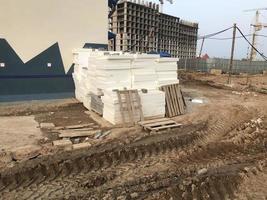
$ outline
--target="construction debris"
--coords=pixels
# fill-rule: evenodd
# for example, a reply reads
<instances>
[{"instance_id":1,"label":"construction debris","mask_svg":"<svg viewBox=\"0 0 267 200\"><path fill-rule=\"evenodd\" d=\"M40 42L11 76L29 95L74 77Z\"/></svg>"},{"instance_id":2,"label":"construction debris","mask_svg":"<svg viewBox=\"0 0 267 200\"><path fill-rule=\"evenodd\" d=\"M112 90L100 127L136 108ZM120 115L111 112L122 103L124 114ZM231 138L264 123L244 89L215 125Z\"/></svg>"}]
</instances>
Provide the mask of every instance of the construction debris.
<instances>
[{"instance_id":1,"label":"construction debris","mask_svg":"<svg viewBox=\"0 0 267 200\"><path fill-rule=\"evenodd\" d=\"M41 149L41 147L37 145L29 145L25 146L17 148L13 151L12 152L12 158L17 161L24 160L28 160L36 157L40 155Z\"/></svg>"},{"instance_id":2,"label":"construction debris","mask_svg":"<svg viewBox=\"0 0 267 200\"><path fill-rule=\"evenodd\" d=\"M83 137L92 136L102 131L100 130L87 131L79 130L81 131L76 130L78 131L66 130L62 130L64 131L59 131L60 134L59 135L60 138L68 138Z\"/></svg>"},{"instance_id":3,"label":"construction debris","mask_svg":"<svg viewBox=\"0 0 267 200\"><path fill-rule=\"evenodd\" d=\"M57 140L52 142L53 146L54 146L60 149L60 150L64 150L67 151L72 150L72 142L68 139L64 139L60 140Z\"/></svg>"},{"instance_id":4,"label":"construction debris","mask_svg":"<svg viewBox=\"0 0 267 200\"><path fill-rule=\"evenodd\" d=\"M110 134L111 134L111 131L107 131L105 132L100 132L95 135L94 139L100 139L104 138Z\"/></svg>"},{"instance_id":5,"label":"construction debris","mask_svg":"<svg viewBox=\"0 0 267 200\"><path fill-rule=\"evenodd\" d=\"M40 128L43 129L51 129L55 128L55 125L52 123L40 123Z\"/></svg>"},{"instance_id":6,"label":"construction debris","mask_svg":"<svg viewBox=\"0 0 267 200\"><path fill-rule=\"evenodd\" d=\"M82 124L69 126L66 126L62 127L64 126L58 127L53 128L56 130L74 129L82 129L90 127L96 124L94 123L90 123L86 124Z\"/></svg>"},{"instance_id":7,"label":"construction debris","mask_svg":"<svg viewBox=\"0 0 267 200\"><path fill-rule=\"evenodd\" d=\"M201 99L191 99L189 100L193 103L199 104L203 104L205 102Z\"/></svg>"},{"instance_id":8,"label":"construction debris","mask_svg":"<svg viewBox=\"0 0 267 200\"><path fill-rule=\"evenodd\" d=\"M87 148L92 146L90 143L87 142L83 143L73 144L73 148L74 150L79 149Z\"/></svg>"}]
</instances>

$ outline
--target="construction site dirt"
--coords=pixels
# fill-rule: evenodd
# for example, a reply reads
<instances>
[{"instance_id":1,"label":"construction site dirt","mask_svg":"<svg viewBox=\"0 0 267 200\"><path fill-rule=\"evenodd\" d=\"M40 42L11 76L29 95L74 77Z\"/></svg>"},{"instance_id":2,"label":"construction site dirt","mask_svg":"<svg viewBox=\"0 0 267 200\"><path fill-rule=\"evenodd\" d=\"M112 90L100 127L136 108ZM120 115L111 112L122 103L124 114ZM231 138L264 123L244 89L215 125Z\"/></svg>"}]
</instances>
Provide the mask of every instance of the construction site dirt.
<instances>
[{"instance_id":1,"label":"construction site dirt","mask_svg":"<svg viewBox=\"0 0 267 200\"><path fill-rule=\"evenodd\" d=\"M264 93L244 87L240 88L235 87L236 77L232 77L232 86L217 87L224 85L225 75L204 75L191 73L181 76L182 90L186 100L187 108L187 114L172 118L178 123L183 124L179 128L157 132L147 132L137 125L131 128L115 127L105 121L95 113L87 111L75 100L67 100L24 103L19 105L13 104L6 104L0 105L0 117L33 116L37 123L52 123L57 127L75 126L92 123L98 130L110 131L109 135L100 139L88 138L91 145L85 148L66 151L58 150L51 145L52 140L57 140L59 136L53 131L42 129L41 139L29 140L27 145L37 144L42 147L41 153L33 158L19 161L1 162L0 156L0 199L127 199L240 199L267 199L267 97ZM15 143L18 139L11 135L4 135ZM0 142L1 148L13 149ZM211 77L213 82L207 82Z\"/></svg>"}]
</instances>

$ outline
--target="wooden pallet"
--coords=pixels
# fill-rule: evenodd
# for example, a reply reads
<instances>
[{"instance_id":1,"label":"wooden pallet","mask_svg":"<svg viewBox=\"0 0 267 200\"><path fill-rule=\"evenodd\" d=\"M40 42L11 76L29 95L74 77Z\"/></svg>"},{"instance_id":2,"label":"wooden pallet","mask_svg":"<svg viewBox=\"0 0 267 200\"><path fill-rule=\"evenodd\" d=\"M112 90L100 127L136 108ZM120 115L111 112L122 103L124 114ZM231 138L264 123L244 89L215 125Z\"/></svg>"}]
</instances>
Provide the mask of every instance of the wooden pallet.
<instances>
[{"instance_id":1,"label":"wooden pallet","mask_svg":"<svg viewBox=\"0 0 267 200\"><path fill-rule=\"evenodd\" d=\"M166 117L174 117L180 115L185 114L186 110L186 105L185 100L182 93L181 88L179 84L171 84L173 85L169 85L163 86L159 89L165 92L166 104Z\"/></svg>"},{"instance_id":2,"label":"wooden pallet","mask_svg":"<svg viewBox=\"0 0 267 200\"><path fill-rule=\"evenodd\" d=\"M129 90L126 89L122 90L116 90L120 107L120 110L122 118L123 125L124 127L128 125L129 126L135 125L137 122L135 118L136 113L140 113L140 118L138 121L143 120L145 120L144 119L141 102L140 97L138 93L138 90ZM130 122L126 122L126 119L125 112L127 116L128 115ZM123 102L122 99L125 99L126 101L127 102Z\"/></svg>"},{"instance_id":3,"label":"wooden pallet","mask_svg":"<svg viewBox=\"0 0 267 200\"><path fill-rule=\"evenodd\" d=\"M141 125L144 129L145 130L147 130L155 132L161 131L163 130L176 128L181 126L181 124L179 124L173 120L172 120L168 118L159 118L161 119L156 119L152 120L142 121L137 124Z\"/></svg>"}]
</instances>

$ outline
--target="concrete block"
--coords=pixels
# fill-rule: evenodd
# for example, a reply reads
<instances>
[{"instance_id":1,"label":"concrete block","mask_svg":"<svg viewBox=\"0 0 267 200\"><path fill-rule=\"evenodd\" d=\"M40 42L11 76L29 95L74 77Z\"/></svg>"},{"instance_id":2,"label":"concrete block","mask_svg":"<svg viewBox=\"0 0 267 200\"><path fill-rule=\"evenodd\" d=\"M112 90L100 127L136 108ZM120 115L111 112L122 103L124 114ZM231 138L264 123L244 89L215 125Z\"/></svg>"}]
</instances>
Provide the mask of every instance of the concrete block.
<instances>
[{"instance_id":1,"label":"concrete block","mask_svg":"<svg viewBox=\"0 0 267 200\"><path fill-rule=\"evenodd\" d=\"M64 139L62 140L57 140L52 142L53 146L54 146L62 150L66 150L67 151L72 150L72 142L68 139Z\"/></svg>"},{"instance_id":2,"label":"concrete block","mask_svg":"<svg viewBox=\"0 0 267 200\"><path fill-rule=\"evenodd\" d=\"M91 144L87 142L85 143L81 143L75 144L73 145L73 149L81 149L91 147Z\"/></svg>"},{"instance_id":3,"label":"concrete block","mask_svg":"<svg viewBox=\"0 0 267 200\"><path fill-rule=\"evenodd\" d=\"M263 75L267 75L267 70L264 70L263 73Z\"/></svg>"},{"instance_id":4,"label":"concrete block","mask_svg":"<svg viewBox=\"0 0 267 200\"><path fill-rule=\"evenodd\" d=\"M40 123L40 128L45 129L51 129L55 128L55 125L52 123Z\"/></svg>"},{"instance_id":5,"label":"concrete block","mask_svg":"<svg viewBox=\"0 0 267 200\"><path fill-rule=\"evenodd\" d=\"M12 152L12 158L15 160L28 160L36 157L40 155L41 153L41 147L37 145L28 145L26 146L25 146L17 148L13 151Z\"/></svg>"}]
</instances>

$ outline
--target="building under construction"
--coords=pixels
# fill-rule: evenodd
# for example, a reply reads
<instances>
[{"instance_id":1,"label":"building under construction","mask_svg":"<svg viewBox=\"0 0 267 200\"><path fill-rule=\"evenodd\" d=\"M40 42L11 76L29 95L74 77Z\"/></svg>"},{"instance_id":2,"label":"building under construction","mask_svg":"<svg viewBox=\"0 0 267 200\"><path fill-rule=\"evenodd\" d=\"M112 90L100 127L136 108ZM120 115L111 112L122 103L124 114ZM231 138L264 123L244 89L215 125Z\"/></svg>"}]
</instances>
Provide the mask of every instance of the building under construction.
<instances>
[{"instance_id":1,"label":"building under construction","mask_svg":"<svg viewBox=\"0 0 267 200\"><path fill-rule=\"evenodd\" d=\"M151 2L140 1L136 3L138 1L124 0L118 3L114 12L110 20L110 30L117 35L115 41L111 41L109 45L111 50L135 52L164 52L169 53L172 57L187 58L192 58L196 56L197 39L198 29L198 24L185 21L173 16L161 13L159 10L159 5Z\"/></svg>"}]
</instances>

